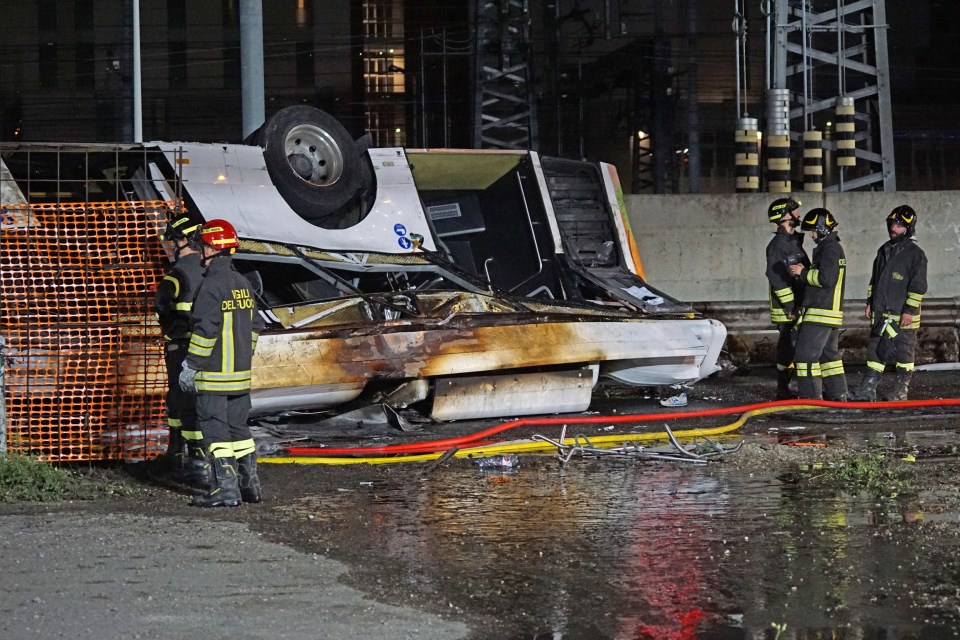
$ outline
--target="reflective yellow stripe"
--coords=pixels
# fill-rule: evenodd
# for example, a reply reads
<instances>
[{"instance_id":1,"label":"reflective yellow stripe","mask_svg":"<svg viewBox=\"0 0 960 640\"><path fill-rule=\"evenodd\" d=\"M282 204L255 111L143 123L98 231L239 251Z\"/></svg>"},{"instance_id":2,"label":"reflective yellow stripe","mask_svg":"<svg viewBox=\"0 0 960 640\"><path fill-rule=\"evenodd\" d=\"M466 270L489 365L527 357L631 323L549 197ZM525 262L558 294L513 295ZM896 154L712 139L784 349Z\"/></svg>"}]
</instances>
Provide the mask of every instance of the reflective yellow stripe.
<instances>
[{"instance_id":1,"label":"reflective yellow stripe","mask_svg":"<svg viewBox=\"0 0 960 640\"><path fill-rule=\"evenodd\" d=\"M819 324L834 326L842 326L843 316L843 312L823 309L812 308L805 311L803 319L806 322L812 322Z\"/></svg>"},{"instance_id":2,"label":"reflective yellow stripe","mask_svg":"<svg viewBox=\"0 0 960 640\"><path fill-rule=\"evenodd\" d=\"M790 287L774 291L775 294L780 301L784 303L790 302L794 301L795 297L792 289Z\"/></svg>"},{"instance_id":3,"label":"reflective yellow stripe","mask_svg":"<svg viewBox=\"0 0 960 640\"><path fill-rule=\"evenodd\" d=\"M168 418L168 426L173 429L177 429L181 427L182 423L180 419L170 417L172 418Z\"/></svg>"},{"instance_id":4,"label":"reflective yellow stripe","mask_svg":"<svg viewBox=\"0 0 960 640\"><path fill-rule=\"evenodd\" d=\"M233 332L233 316L232 312L225 312L223 315L223 324L221 334L221 343L222 347L221 362L221 372L233 372L235 368L235 362Z\"/></svg>"},{"instance_id":5,"label":"reflective yellow stripe","mask_svg":"<svg viewBox=\"0 0 960 640\"><path fill-rule=\"evenodd\" d=\"M195 431L183 430L182 434L185 440L190 441L202 441L203 437L201 431Z\"/></svg>"},{"instance_id":6,"label":"reflective yellow stripe","mask_svg":"<svg viewBox=\"0 0 960 640\"><path fill-rule=\"evenodd\" d=\"M842 375L845 373L843 363L842 361L831 361L831 362L820 363L822 377L826 377L838 375Z\"/></svg>"},{"instance_id":7,"label":"reflective yellow stripe","mask_svg":"<svg viewBox=\"0 0 960 640\"><path fill-rule=\"evenodd\" d=\"M907 371L913 371L915 367L914 363L899 363L895 364L897 369L901 369Z\"/></svg>"},{"instance_id":8,"label":"reflective yellow stripe","mask_svg":"<svg viewBox=\"0 0 960 640\"><path fill-rule=\"evenodd\" d=\"M223 393L228 393L233 392L238 394L251 390L251 385L249 381L245 384L237 383L211 383L207 382L203 383L197 382L196 387L197 391L214 393L218 392Z\"/></svg>"},{"instance_id":9,"label":"reflective yellow stripe","mask_svg":"<svg viewBox=\"0 0 960 640\"><path fill-rule=\"evenodd\" d=\"M233 391L242 392L251 389L251 372L248 370L237 372L214 372L202 371L198 372L195 383L198 391L215 391L224 392Z\"/></svg>"},{"instance_id":10,"label":"reflective yellow stripe","mask_svg":"<svg viewBox=\"0 0 960 640\"><path fill-rule=\"evenodd\" d=\"M834 288L834 296L832 309L838 311L840 310L842 301L841 297L841 293L843 289L843 282L845 274L845 267L841 266L839 269L839 273L837 281Z\"/></svg>"},{"instance_id":11,"label":"reflective yellow stripe","mask_svg":"<svg viewBox=\"0 0 960 640\"><path fill-rule=\"evenodd\" d=\"M235 458L240 458L251 453L255 452L256 448L254 440L252 438L244 440L233 442L232 446Z\"/></svg>"},{"instance_id":12,"label":"reflective yellow stripe","mask_svg":"<svg viewBox=\"0 0 960 640\"><path fill-rule=\"evenodd\" d=\"M164 281L169 281L173 283L174 287L174 298L179 297L180 288L180 284L178 280L174 277L170 275L168 275L163 278Z\"/></svg>"},{"instance_id":13,"label":"reflective yellow stripe","mask_svg":"<svg viewBox=\"0 0 960 640\"><path fill-rule=\"evenodd\" d=\"M190 344L188 349L188 353L202 357L207 357L211 354L216 343L216 338L205 338L196 334L192 334L190 340Z\"/></svg>"},{"instance_id":14,"label":"reflective yellow stripe","mask_svg":"<svg viewBox=\"0 0 960 640\"><path fill-rule=\"evenodd\" d=\"M867 291L867 298L869 298L872 296L873 286L872 284L868 284Z\"/></svg>"},{"instance_id":15,"label":"reflective yellow stripe","mask_svg":"<svg viewBox=\"0 0 960 640\"><path fill-rule=\"evenodd\" d=\"M234 458L233 445L229 442L217 442L210 445L209 452L214 458Z\"/></svg>"},{"instance_id":16,"label":"reflective yellow stripe","mask_svg":"<svg viewBox=\"0 0 960 640\"><path fill-rule=\"evenodd\" d=\"M884 323L881 333L892 339L897 337L898 333L893 327L893 324L888 321Z\"/></svg>"},{"instance_id":17,"label":"reflective yellow stripe","mask_svg":"<svg viewBox=\"0 0 960 640\"><path fill-rule=\"evenodd\" d=\"M821 377L821 366L819 362L808 363L802 362L795 362L796 370L796 375L799 377Z\"/></svg>"},{"instance_id":18,"label":"reflective yellow stripe","mask_svg":"<svg viewBox=\"0 0 960 640\"><path fill-rule=\"evenodd\" d=\"M884 372L885 366L881 363L874 361L868 360L866 364L869 369L882 373Z\"/></svg>"},{"instance_id":19,"label":"reflective yellow stripe","mask_svg":"<svg viewBox=\"0 0 960 640\"><path fill-rule=\"evenodd\" d=\"M251 376L251 370L246 371L224 372L198 371L196 381L215 382L234 382L246 380L250 380Z\"/></svg>"},{"instance_id":20,"label":"reflective yellow stripe","mask_svg":"<svg viewBox=\"0 0 960 640\"><path fill-rule=\"evenodd\" d=\"M806 276L807 283L813 286L821 286L820 282L819 273L819 269L808 269Z\"/></svg>"},{"instance_id":21,"label":"reflective yellow stripe","mask_svg":"<svg viewBox=\"0 0 960 640\"><path fill-rule=\"evenodd\" d=\"M900 326L900 330L917 330L920 326L921 317L919 313L917 314L912 314L912 323L908 326ZM900 316L895 314L885 313L881 316L893 322L899 322ZM895 334L889 337L895 337ZM874 315L874 322L876 318Z\"/></svg>"},{"instance_id":22,"label":"reflective yellow stripe","mask_svg":"<svg viewBox=\"0 0 960 640\"><path fill-rule=\"evenodd\" d=\"M181 311L191 311L193 302L180 302L175 305L176 310Z\"/></svg>"},{"instance_id":23,"label":"reflective yellow stripe","mask_svg":"<svg viewBox=\"0 0 960 640\"><path fill-rule=\"evenodd\" d=\"M783 310L775 308L771 308L771 322L777 323L788 322L789 318Z\"/></svg>"}]
</instances>

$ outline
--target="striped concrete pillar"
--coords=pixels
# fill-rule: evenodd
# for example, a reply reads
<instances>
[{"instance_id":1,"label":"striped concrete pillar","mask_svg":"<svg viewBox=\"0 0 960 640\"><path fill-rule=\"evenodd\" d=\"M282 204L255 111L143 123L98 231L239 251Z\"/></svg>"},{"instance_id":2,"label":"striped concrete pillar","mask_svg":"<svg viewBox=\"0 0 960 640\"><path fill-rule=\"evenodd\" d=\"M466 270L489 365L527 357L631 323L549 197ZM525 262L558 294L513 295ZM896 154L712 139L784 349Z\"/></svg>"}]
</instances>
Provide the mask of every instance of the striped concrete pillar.
<instances>
[{"instance_id":1,"label":"striped concrete pillar","mask_svg":"<svg viewBox=\"0 0 960 640\"><path fill-rule=\"evenodd\" d=\"M752 193L759 192L760 185L759 180L760 173L759 158L759 139L758 122L756 118L739 118L736 132L735 159L736 192L741 193L747 192Z\"/></svg>"},{"instance_id":2,"label":"striped concrete pillar","mask_svg":"<svg viewBox=\"0 0 960 640\"><path fill-rule=\"evenodd\" d=\"M793 189L790 177L791 170L790 149L790 135L772 135L768 134L766 138L767 158L767 188L770 193L789 193Z\"/></svg>"},{"instance_id":3,"label":"striped concrete pillar","mask_svg":"<svg viewBox=\"0 0 960 640\"><path fill-rule=\"evenodd\" d=\"M767 97L767 125L765 137L766 151L766 171L767 191L774 193L789 193L792 189L789 127L790 93L789 89L769 89Z\"/></svg>"},{"instance_id":4,"label":"striped concrete pillar","mask_svg":"<svg viewBox=\"0 0 960 640\"><path fill-rule=\"evenodd\" d=\"M812 192L821 192L823 187L823 157L822 132L815 130L810 130L803 133L803 155L804 159L803 174L804 182L802 190Z\"/></svg>"},{"instance_id":5,"label":"striped concrete pillar","mask_svg":"<svg viewBox=\"0 0 960 640\"><path fill-rule=\"evenodd\" d=\"M855 131L855 114L854 99L850 97L839 97L837 103L835 121L836 157L836 164L841 167L856 166Z\"/></svg>"}]
</instances>

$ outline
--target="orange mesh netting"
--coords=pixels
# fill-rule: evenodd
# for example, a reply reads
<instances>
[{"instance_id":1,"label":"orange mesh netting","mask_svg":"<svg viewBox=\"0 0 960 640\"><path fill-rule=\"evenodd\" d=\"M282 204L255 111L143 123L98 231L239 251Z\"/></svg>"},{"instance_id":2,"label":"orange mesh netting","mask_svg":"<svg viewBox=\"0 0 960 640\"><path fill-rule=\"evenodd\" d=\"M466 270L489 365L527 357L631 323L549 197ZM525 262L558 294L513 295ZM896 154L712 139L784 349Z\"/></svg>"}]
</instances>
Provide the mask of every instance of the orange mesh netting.
<instances>
[{"instance_id":1,"label":"orange mesh netting","mask_svg":"<svg viewBox=\"0 0 960 640\"><path fill-rule=\"evenodd\" d=\"M167 387L159 328L152 308L153 292L164 271L165 259L158 237L172 203L154 202L10 205L3 207L0 236L0 336L6 340L5 394L8 449L56 461L139 459L155 456L165 446L167 429L163 399Z\"/></svg>"}]
</instances>

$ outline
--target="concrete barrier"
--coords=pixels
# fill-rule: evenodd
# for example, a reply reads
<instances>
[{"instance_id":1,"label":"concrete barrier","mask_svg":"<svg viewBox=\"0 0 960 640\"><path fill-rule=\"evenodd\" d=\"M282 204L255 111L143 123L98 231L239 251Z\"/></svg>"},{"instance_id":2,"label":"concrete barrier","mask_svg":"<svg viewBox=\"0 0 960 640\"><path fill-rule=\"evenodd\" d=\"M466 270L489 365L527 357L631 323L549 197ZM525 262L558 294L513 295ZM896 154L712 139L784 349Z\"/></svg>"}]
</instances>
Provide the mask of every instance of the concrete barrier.
<instances>
[{"instance_id":1,"label":"concrete barrier","mask_svg":"<svg viewBox=\"0 0 960 640\"><path fill-rule=\"evenodd\" d=\"M627 195L625 201L647 279L652 285L679 299L691 302L766 300L765 251L774 228L767 220L767 207L779 194ZM839 221L838 232L847 256L846 304L850 312L861 311L874 257L879 246L887 240L885 217L896 206L909 203L918 213L917 237L928 258L929 297L950 298L960 295L960 191L935 192L892 192L796 193L792 196L801 201L803 213L815 207L827 207ZM814 242L808 238L803 245L809 254L813 252Z\"/></svg>"},{"instance_id":2,"label":"concrete barrier","mask_svg":"<svg viewBox=\"0 0 960 640\"><path fill-rule=\"evenodd\" d=\"M775 227L767 221L767 206L781 194L629 195L624 198L648 283L673 296L691 303L704 314L725 323L744 359L772 361L773 329L769 323L764 251ZM917 240L928 256L928 285L917 362L956 361L960 352L960 320L960 191L900 192L794 193L793 197L802 202L802 212L825 206L839 220L838 232L847 256L847 283L844 307L847 315L841 339L845 360L863 360L869 327L862 315L871 268L877 250L888 238L884 219L895 206L909 203L918 213ZM815 244L808 237L803 246L811 255Z\"/></svg>"}]
</instances>

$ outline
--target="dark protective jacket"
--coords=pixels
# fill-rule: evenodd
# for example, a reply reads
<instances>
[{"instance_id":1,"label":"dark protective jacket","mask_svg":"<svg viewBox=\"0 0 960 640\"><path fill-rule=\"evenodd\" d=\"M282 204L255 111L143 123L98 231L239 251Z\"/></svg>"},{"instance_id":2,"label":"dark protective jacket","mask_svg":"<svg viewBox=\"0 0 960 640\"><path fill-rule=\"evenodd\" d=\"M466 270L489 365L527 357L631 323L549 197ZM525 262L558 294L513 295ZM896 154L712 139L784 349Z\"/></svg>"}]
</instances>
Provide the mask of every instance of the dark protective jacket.
<instances>
[{"instance_id":1,"label":"dark protective jacket","mask_svg":"<svg viewBox=\"0 0 960 640\"><path fill-rule=\"evenodd\" d=\"M836 327L842 326L843 316L842 307L845 285L845 271L846 267L845 254L837 234L833 232L825 237L814 249L811 266L800 274L806 285L804 304L805 310L801 321Z\"/></svg>"},{"instance_id":2,"label":"dark protective jacket","mask_svg":"<svg viewBox=\"0 0 960 640\"><path fill-rule=\"evenodd\" d=\"M155 296L154 306L165 341L189 341L192 306L203 276L200 254L190 253L179 258L162 280L158 283Z\"/></svg>"},{"instance_id":3,"label":"dark protective jacket","mask_svg":"<svg viewBox=\"0 0 960 640\"><path fill-rule=\"evenodd\" d=\"M251 385L251 363L259 333L265 324L259 313L249 281L233 268L232 257L220 255L213 258L208 266L194 303L192 329L186 365L198 371L195 381L198 394L234 395L249 392Z\"/></svg>"},{"instance_id":4,"label":"dark protective jacket","mask_svg":"<svg viewBox=\"0 0 960 640\"><path fill-rule=\"evenodd\" d=\"M898 242L888 241L879 248L873 264L872 273L867 292L867 303L871 305L874 322L885 317L898 323L902 313L907 313L914 316L912 324L903 329L918 329L920 324L921 301L927 290L927 259L924 252L912 237Z\"/></svg>"},{"instance_id":5,"label":"dark protective jacket","mask_svg":"<svg viewBox=\"0 0 960 640\"><path fill-rule=\"evenodd\" d=\"M787 264L798 263L808 268L811 262L802 247L803 235L799 233L789 234L779 225L766 249L766 275L768 282L771 322L776 323L784 323L792 321L788 315L803 306L805 284L803 280L789 273Z\"/></svg>"}]
</instances>

